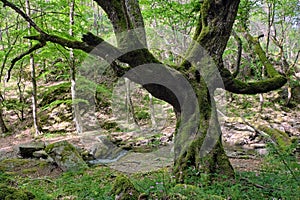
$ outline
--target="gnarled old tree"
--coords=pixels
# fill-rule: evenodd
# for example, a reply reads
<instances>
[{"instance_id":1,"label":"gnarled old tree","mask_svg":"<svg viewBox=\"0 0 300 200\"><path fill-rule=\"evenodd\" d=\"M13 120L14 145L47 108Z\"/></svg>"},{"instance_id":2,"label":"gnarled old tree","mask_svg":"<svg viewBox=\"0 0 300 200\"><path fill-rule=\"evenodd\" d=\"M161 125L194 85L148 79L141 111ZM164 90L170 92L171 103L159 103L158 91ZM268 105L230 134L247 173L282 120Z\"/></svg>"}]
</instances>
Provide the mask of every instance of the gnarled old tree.
<instances>
[{"instance_id":1,"label":"gnarled old tree","mask_svg":"<svg viewBox=\"0 0 300 200\"><path fill-rule=\"evenodd\" d=\"M139 5L138 0L94 0L105 11L113 26L118 45L117 47L90 33L85 33L80 41L69 40L59 36L49 34L39 28L37 24L18 8L6 0L1 0L5 6L9 6L21 15L36 29L38 35L26 36L27 39L41 42L27 51L24 55L44 46L48 41L67 47L93 53L109 62L118 76L125 76L135 82L139 83L154 96L171 104L174 108L177 118L177 129L175 135L175 148L174 171L179 182L184 180L191 168L196 172L193 176L199 176L203 173L210 174L221 174L233 176L233 169L224 151L221 141L221 131L217 115L216 104L213 97L214 90L222 86L228 91L240 94L251 94L264 93L282 87L286 82L286 78L281 75L268 63L266 69L268 75L266 79L256 82L243 82L235 78L224 66L222 56L230 36L237 13L240 0L198 0L201 5L197 26L193 37L194 41L189 48L181 65L164 67L160 61L148 50L143 19ZM150 67L140 67L151 63ZM122 67L122 63L127 63L126 67ZM254 43L259 41L253 37ZM207 59L205 55L212 59Z\"/></svg>"}]
</instances>

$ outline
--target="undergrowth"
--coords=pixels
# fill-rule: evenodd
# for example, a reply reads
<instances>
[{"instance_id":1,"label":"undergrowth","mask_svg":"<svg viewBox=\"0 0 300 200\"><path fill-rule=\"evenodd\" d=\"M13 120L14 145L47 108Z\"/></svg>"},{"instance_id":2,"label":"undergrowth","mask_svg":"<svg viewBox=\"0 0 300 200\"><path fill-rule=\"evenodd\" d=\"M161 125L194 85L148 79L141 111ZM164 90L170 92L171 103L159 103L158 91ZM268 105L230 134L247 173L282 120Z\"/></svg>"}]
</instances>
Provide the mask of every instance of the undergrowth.
<instances>
[{"instance_id":1,"label":"undergrowth","mask_svg":"<svg viewBox=\"0 0 300 200\"><path fill-rule=\"evenodd\" d=\"M222 177L222 181L207 182L205 178L200 178L197 180L188 180L183 184L177 184L173 175L170 169L164 168L154 172L142 173L137 173L129 176L130 181L132 182L139 194L147 197L147 199L185 199L189 200L208 199L229 199L234 200L245 199L300 199L300 166L292 152L292 148L280 149L274 145L269 145L269 153L266 157L263 167L258 172L236 172L236 176L234 180L227 180ZM68 172L64 173L57 178L44 177L34 178L27 177L27 178L15 176L4 172L0 172L0 182L13 187L28 191L34 194L37 199L81 199L105 199L116 199L111 194L114 182L120 173L108 168L104 166L96 166L88 169L75 172Z\"/></svg>"}]
</instances>

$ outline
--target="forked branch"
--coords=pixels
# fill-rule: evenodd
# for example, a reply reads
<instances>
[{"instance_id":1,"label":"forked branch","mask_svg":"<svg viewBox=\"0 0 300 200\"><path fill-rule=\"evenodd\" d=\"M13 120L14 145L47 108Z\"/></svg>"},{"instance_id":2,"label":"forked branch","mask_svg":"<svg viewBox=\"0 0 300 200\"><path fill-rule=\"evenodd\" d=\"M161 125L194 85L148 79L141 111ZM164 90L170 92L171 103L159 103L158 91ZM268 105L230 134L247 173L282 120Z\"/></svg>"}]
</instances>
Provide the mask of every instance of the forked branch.
<instances>
[{"instance_id":1,"label":"forked branch","mask_svg":"<svg viewBox=\"0 0 300 200\"><path fill-rule=\"evenodd\" d=\"M11 71L16 63L16 62L20 60L25 56L30 54L36 50L41 48L45 46L47 44L44 42L40 42L42 43L39 43L35 45L27 51L14 58L11 62L11 65L9 69L8 70L7 79L6 81L8 82L10 78L11 74Z\"/></svg>"}]
</instances>

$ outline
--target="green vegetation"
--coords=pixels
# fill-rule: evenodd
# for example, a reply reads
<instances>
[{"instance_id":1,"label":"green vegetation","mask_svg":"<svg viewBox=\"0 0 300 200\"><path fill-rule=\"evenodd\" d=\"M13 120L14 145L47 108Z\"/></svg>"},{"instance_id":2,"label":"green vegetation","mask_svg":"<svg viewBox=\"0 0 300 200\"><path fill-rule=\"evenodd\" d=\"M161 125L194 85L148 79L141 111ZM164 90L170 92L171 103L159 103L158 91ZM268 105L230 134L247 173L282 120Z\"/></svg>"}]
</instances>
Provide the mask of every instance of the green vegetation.
<instances>
[{"instance_id":1,"label":"green vegetation","mask_svg":"<svg viewBox=\"0 0 300 200\"><path fill-rule=\"evenodd\" d=\"M116 194L124 192L133 198L124 198L127 199L137 199L136 196L142 195L146 196L150 199L162 199L167 198L176 200L177 199L230 199L234 200L245 199L298 199L300 196L300 190L299 180L295 179L300 177L300 170L294 159L289 164L290 169L292 170L293 174L288 171L282 170L282 160L270 161L269 157L274 158L272 152L267 159L263 170L255 172L237 172L234 180L226 180L226 177L215 177L214 182L209 183L206 178L201 176L197 179L188 179L182 184L177 184L175 178L167 168L152 172L129 175L129 179L119 173L103 166L94 167L89 169L72 172L62 173L59 177L50 179L48 177L34 178L14 176L1 172L0 176L0 180L3 184L10 185L15 188L16 182L19 189L29 191L39 199L55 199L59 198L86 199L114 199ZM190 173L194 173L192 168ZM284 155L285 160L288 158Z\"/></svg>"}]
</instances>

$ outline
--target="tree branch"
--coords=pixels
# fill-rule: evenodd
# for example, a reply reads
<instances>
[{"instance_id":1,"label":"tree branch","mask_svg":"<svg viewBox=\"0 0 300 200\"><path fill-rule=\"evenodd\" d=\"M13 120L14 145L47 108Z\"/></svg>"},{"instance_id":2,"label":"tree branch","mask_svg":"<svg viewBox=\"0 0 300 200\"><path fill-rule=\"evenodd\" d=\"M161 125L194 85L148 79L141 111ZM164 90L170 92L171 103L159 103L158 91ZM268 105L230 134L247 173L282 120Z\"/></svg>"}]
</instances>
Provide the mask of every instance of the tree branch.
<instances>
[{"instance_id":1,"label":"tree branch","mask_svg":"<svg viewBox=\"0 0 300 200\"><path fill-rule=\"evenodd\" d=\"M13 48L13 47L17 41L19 37L19 35L17 35L15 39L12 43L10 47L7 51L7 52L4 57L0 72L0 83L3 75L3 71L6 64L6 62L8 58L8 57L11 52Z\"/></svg>"},{"instance_id":2,"label":"tree branch","mask_svg":"<svg viewBox=\"0 0 300 200\"><path fill-rule=\"evenodd\" d=\"M7 6L11 8L23 17L32 27L40 33L44 33L40 27L38 26L37 25L29 16L20 9L14 4L6 0L0 0L1 1L2 1L4 5L2 6L6 7Z\"/></svg>"},{"instance_id":3,"label":"tree branch","mask_svg":"<svg viewBox=\"0 0 300 200\"><path fill-rule=\"evenodd\" d=\"M225 86L225 89L230 92L238 94L252 94L265 93L282 87L287 81L287 80L284 76L280 75L274 76L274 77L259 81L251 82L244 82L234 78L230 72L231 71L229 71L223 67L220 72Z\"/></svg>"},{"instance_id":4,"label":"tree branch","mask_svg":"<svg viewBox=\"0 0 300 200\"><path fill-rule=\"evenodd\" d=\"M45 46L47 44L44 42L40 42L42 43L39 43L35 45L27 51L18 56L11 61L11 65L9 69L8 70L7 79L6 81L8 82L10 78L11 74L11 71L16 63L16 62L20 60L25 56L29 54L30 54L36 50Z\"/></svg>"},{"instance_id":5,"label":"tree branch","mask_svg":"<svg viewBox=\"0 0 300 200\"><path fill-rule=\"evenodd\" d=\"M262 48L259 42L259 37L255 38L251 36L247 31L245 34L245 36L248 42L254 47L254 51L258 56L260 60L264 66L269 77L269 78L264 80L246 83L236 79L233 76L224 66L223 63L219 63L219 68L225 85L225 89L231 92L239 94L253 94L264 93L281 88L287 81L287 78L282 75L276 70L267 57L265 52Z\"/></svg>"},{"instance_id":6,"label":"tree branch","mask_svg":"<svg viewBox=\"0 0 300 200\"><path fill-rule=\"evenodd\" d=\"M259 37L255 38L252 36L247 32L246 31L245 35L248 42L253 45L254 49L254 51L258 56L260 60L265 67L267 73L269 77L281 76L283 76L279 74L279 73L270 62L266 55L265 51L262 48L259 42Z\"/></svg>"},{"instance_id":7,"label":"tree branch","mask_svg":"<svg viewBox=\"0 0 300 200\"><path fill-rule=\"evenodd\" d=\"M233 72L233 77L236 78L239 73L240 69L241 58L242 52L242 41L241 39L233 29L232 32L232 33L238 45L238 55L236 63L236 69L234 73Z\"/></svg>"}]
</instances>

